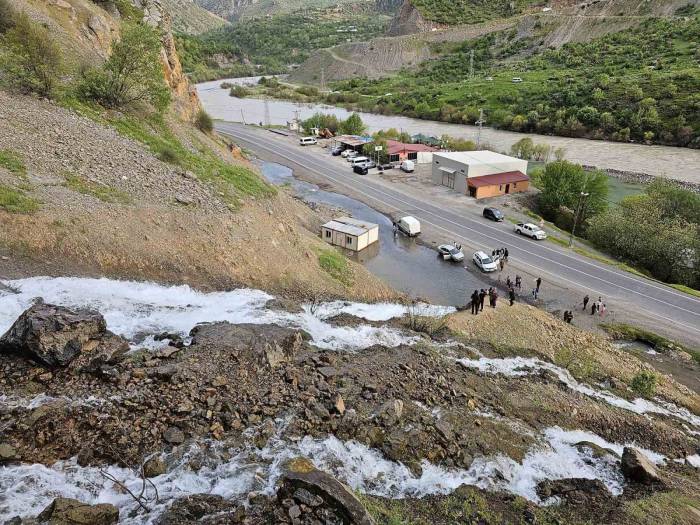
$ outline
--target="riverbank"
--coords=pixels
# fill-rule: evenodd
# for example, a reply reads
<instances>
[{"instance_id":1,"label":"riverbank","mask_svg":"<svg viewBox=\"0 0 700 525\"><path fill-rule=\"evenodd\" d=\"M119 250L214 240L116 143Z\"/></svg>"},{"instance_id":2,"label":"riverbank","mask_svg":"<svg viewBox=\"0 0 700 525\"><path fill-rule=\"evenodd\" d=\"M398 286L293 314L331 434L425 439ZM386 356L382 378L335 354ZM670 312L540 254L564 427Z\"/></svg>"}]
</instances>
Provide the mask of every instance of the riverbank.
<instances>
[{"instance_id":1,"label":"riverbank","mask_svg":"<svg viewBox=\"0 0 700 525\"><path fill-rule=\"evenodd\" d=\"M531 137L537 143L548 143L553 149L564 148L567 160L584 165L594 166L614 174L618 171L639 173L655 177L665 177L700 185L700 150L665 146L653 146L530 134L523 134L484 127L481 132L481 141L488 144L498 151L509 151L512 144L525 137ZM344 108L314 103L296 103L278 100L265 100L253 98L241 99L229 96L229 90L220 88L221 83L229 80L218 80L197 85L197 90L203 105L214 118L232 122L265 123L267 106L271 124L285 125L297 116L302 120L310 117L317 112L332 113L343 120L352 113ZM478 127L422 120L399 116L359 113L371 133L382 129L395 128L409 133L439 136L445 135L477 141Z\"/></svg>"}]
</instances>

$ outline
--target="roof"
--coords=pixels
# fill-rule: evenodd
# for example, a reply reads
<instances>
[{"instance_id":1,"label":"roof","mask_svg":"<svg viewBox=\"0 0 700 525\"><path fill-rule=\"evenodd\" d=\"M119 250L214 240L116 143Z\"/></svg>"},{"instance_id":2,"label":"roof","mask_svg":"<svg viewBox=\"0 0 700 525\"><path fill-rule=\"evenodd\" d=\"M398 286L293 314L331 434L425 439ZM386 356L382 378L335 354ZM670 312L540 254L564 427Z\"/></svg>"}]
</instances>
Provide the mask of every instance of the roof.
<instances>
[{"instance_id":1,"label":"roof","mask_svg":"<svg viewBox=\"0 0 700 525\"><path fill-rule=\"evenodd\" d=\"M335 138L335 140L339 142L350 146L355 147L373 142L372 137L366 137L354 135L342 135Z\"/></svg>"},{"instance_id":2,"label":"roof","mask_svg":"<svg viewBox=\"0 0 700 525\"><path fill-rule=\"evenodd\" d=\"M378 228L378 224L376 224L347 217L343 217L329 221L323 225L324 228L355 236L359 236L374 228Z\"/></svg>"},{"instance_id":3,"label":"roof","mask_svg":"<svg viewBox=\"0 0 700 525\"><path fill-rule=\"evenodd\" d=\"M415 218L411 216L405 216L400 219L400 221L402 221L407 224L412 225L419 226L419 221Z\"/></svg>"},{"instance_id":4,"label":"roof","mask_svg":"<svg viewBox=\"0 0 700 525\"><path fill-rule=\"evenodd\" d=\"M395 140L388 139L386 140L387 146L387 153L391 155L400 153L404 151L407 152L433 152L438 151L438 149L424 144L409 144L400 142Z\"/></svg>"},{"instance_id":5,"label":"roof","mask_svg":"<svg viewBox=\"0 0 700 525\"><path fill-rule=\"evenodd\" d=\"M464 163L468 165L500 163L517 161L526 162L521 159L486 150L480 150L478 151L444 152L436 153L434 157L441 158L445 158Z\"/></svg>"},{"instance_id":6,"label":"roof","mask_svg":"<svg viewBox=\"0 0 700 525\"><path fill-rule=\"evenodd\" d=\"M467 178L468 185L474 187L480 187L484 186L505 184L524 181L528 181L529 177L525 174L519 171L512 171L510 172L506 172Z\"/></svg>"}]
</instances>

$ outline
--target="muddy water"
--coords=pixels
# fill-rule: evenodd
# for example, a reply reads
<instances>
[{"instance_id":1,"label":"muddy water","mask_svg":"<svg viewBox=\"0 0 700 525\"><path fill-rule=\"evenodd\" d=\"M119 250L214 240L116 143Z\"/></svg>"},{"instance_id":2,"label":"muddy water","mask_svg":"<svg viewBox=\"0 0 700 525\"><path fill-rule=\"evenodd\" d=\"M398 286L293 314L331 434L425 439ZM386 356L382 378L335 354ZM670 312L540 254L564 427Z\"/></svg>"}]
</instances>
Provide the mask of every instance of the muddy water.
<instances>
[{"instance_id":1,"label":"muddy water","mask_svg":"<svg viewBox=\"0 0 700 525\"><path fill-rule=\"evenodd\" d=\"M651 146L529 134L536 142L546 143L555 148L564 147L568 161L625 171L639 172L657 176L663 176L700 183L700 150L662 146ZM228 79L197 84L198 94L205 108L214 118L235 122L259 123L265 121L265 104L263 100L251 98L240 99L228 96L228 91L220 88L221 82L256 83L258 77L246 79ZM416 119L399 116L387 116L369 113L359 113L371 132L392 127L414 134L419 133L438 136L446 134L476 140L477 127ZM347 118L349 112L343 108L318 104L299 104L287 101L269 100L270 123L284 125L295 117L296 111L303 120L318 111L334 114L340 118ZM511 145L527 135L484 127L481 139L499 151L509 151Z\"/></svg>"},{"instance_id":2,"label":"muddy water","mask_svg":"<svg viewBox=\"0 0 700 525\"><path fill-rule=\"evenodd\" d=\"M380 238L379 242L357 254L347 253L353 258L364 265L370 271L395 288L409 294L413 297L422 298L433 303L457 306L466 304L467 298L475 289L488 288L490 283L478 275L463 268L464 263L458 264L442 261L434 250L419 244L414 240L401 235L394 237L391 221L384 215L361 202L346 196L323 190L313 184L295 179L290 168L276 163L264 162L260 165L264 176L275 185L291 184L297 196L306 202L326 205L342 208L354 217L379 224Z\"/></svg>"}]
</instances>

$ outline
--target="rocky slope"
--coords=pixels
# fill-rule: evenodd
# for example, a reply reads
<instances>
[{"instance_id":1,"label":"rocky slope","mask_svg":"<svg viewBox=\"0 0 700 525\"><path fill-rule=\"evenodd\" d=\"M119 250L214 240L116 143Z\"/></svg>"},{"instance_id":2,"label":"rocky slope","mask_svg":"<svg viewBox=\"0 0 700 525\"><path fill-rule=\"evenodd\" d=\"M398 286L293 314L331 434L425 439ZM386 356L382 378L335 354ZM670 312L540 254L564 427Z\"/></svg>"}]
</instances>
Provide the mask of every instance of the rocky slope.
<instances>
[{"instance_id":1,"label":"rocky slope","mask_svg":"<svg viewBox=\"0 0 700 525\"><path fill-rule=\"evenodd\" d=\"M226 20L202 7L193 0L160 0L161 5L170 15L173 19L173 27L176 31L191 34L199 34L219 28L229 24Z\"/></svg>"}]
</instances>

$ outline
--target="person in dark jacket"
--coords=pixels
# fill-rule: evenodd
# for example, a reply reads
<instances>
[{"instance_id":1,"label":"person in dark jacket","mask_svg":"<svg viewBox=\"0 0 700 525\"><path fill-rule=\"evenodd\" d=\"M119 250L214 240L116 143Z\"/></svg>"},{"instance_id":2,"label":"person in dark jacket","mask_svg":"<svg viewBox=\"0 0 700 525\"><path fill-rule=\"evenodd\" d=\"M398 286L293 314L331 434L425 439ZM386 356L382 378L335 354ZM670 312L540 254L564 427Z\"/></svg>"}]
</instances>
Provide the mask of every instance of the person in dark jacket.
<instances>
[{"instance_id":1,"label":"person in dark jacket","mask_svg":"<svg viewBox=\"0 0 700 525\"><path fill-rule=\"evenodd\" d=\"M483 289L481 289L479 296L479 303L480 311L483 311L485 299L487 292Z\"/></svg>"},{"instance_id":2,"label":"person in dark jacket","mask_svg":"<svg viewBox=\"0 0 700 525\"><path fill-rule=\"evenodd\" d=\"M493 294L493 302L492 307L495 308L496 308L497 304L498 294L497 290L494 287Z\"/></svg>"},{"instance_id":3,"label":"person in dark jacket","mask_svg":"<svg viewBox=\"0 0 700 525\"><path fill-rule=\"evenodd\" d=\"M509 254L509 252L507 248L504 248L503 253L505 259L508 260Z\"/></svg>"},{"instance_id":4,"label":"person in dark jacket","mask_svg":"<svg viewBox=\"0 0 700 525\"><path fill-rule=\"evenodd\" d=\"M508 291L509 295L510 302L510 306L513 306L515 299L515 292L513 288L511 286Z\"/></svg>"},{"instance_id":5,"label":"person in dark jacket","mask_svg":"<svg viewBox=\"0 0 700 525\"><path fill-rule=\"evenodd\" d=\"M475 315L478 314L479 304L479 294L478 290L474 290L473 294L471 296L471 313Z\"/></svg>"},{"instance_id":6,"label":"person in dark jacket","mask_svg":"<svg viewBox=\"0 0 700 525\"><path fill-rule=\"evenodd\" d=\"M541 277L538 277L536 281L536 288L538 295L540 291L540 288L542 281Z\"/></svg>"},{"instance_id":7,"label":"person in dark jacket","mask_svg":"<svg viewBox=\"0 0 700 525\"><path fill-rule=\"evenodd\" d=\"M583 300L583 309L584 311L587 309L587 305L589 301L590 300L588 295L586 295Z\"/></svg>"}]
</instances>

